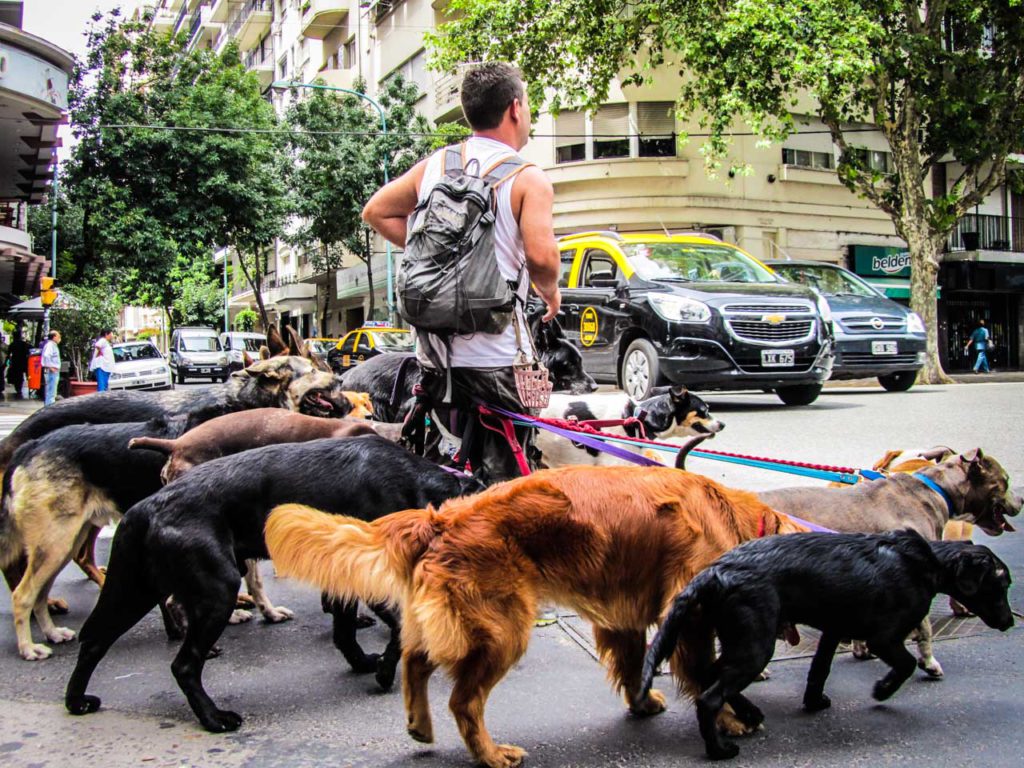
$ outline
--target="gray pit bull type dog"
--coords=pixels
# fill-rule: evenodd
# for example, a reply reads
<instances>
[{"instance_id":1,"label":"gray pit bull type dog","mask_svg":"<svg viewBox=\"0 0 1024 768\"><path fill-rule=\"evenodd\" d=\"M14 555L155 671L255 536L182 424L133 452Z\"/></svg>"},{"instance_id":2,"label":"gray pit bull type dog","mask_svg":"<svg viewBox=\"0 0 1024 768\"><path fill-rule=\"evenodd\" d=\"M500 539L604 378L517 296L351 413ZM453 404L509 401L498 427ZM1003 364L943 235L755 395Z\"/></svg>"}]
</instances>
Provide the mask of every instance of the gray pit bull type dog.
<instances>
[{"instance_id":1,"label":"gray pit bull type dog","mask_svg":"<svg viewBox=\"0 0 1024 768\"><path fill-rule=\"evenodd\" d=\"M774 509L837 531L847 533L877 533L908 528L916 531L930 541L940 541L945 524L951 519L973 523L992 537L1015 529L1006 518L1016 516L1022 509L1022 499L1011 491L1008 475L998 462L979 448L950 458L912 474L897 473L879 480L862 482L848 488L798 487L758 493L759 498ZM944 672L932 653L932 630L927 616L917 631L918 666L932 677L941 677Z\"/></svg>"}]
</instances>

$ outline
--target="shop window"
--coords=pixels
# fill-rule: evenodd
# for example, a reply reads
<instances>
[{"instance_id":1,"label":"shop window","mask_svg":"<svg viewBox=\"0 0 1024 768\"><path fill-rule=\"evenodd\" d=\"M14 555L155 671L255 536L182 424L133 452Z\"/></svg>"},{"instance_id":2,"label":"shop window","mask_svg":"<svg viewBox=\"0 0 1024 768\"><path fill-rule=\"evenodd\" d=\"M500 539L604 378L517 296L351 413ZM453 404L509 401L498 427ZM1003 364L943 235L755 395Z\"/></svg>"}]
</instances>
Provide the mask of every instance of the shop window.
<instances>
[{"instance_id":1,"label":"shop window","mask_svg":"<svg viewBox=\"0 0 1024 768\"><path fill-rule=\"evenodd\" d=\"M674 106L673 102L641 102L636 105L639 140L638 153L640 157L674 157L676 152L676 143Z\"/></svg>"},{"instance_id":2,"label":"shop window","mask_svg":"<svg viewBox=\"0 0 1024 768\"><path fill-rule=\"evenodd\" d=\"M807 168L828 169L834 168L834 158L833 153L787 148L782 148L782 160L783 164Z\"/></svg>"}]
</instances>

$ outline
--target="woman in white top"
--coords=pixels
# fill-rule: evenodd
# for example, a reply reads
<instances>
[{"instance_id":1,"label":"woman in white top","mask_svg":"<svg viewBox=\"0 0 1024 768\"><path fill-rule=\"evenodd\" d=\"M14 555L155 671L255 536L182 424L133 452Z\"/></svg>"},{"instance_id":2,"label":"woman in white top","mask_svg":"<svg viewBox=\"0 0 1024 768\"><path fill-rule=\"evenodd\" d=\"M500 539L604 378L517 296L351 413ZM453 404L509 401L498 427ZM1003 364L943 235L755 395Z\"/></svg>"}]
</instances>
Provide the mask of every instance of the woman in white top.
<instances>
[{"instance_id":1,"label":"woman in white top","mask_svg":"<svg viewBox=\"0 0 1024 768\"><path fill-rule=\"evenodd\" d=\"M90 367L96 374L98 386L96 391L100 392L109 390L109 376L114 369L115 359L111 342L114 331L107 329L102 331L94 346L94 352Z\"/></svg>"}]
</instances>

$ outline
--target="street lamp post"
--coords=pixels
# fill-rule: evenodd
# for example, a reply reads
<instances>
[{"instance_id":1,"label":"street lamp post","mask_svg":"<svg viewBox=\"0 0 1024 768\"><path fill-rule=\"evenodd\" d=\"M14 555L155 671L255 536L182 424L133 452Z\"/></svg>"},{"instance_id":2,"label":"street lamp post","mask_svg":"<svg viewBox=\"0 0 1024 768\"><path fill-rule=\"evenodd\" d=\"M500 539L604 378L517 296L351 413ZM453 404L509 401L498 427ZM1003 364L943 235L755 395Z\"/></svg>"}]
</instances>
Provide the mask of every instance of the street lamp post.
<instances>
[{"instance_id":1,"label":"street lamp post","mask_svg":"<svg viewBox=\"0 0 1024 768\"><path fill-rule=\"evenodd\" d=\"M290 81L275 81L271 83L271 88L306 88L318 90L335 91L344 93L358 97L370 103L378 111L380 118L382 135L386 137L388 133L385 111L379 103L368 95L352 89L340 87ZM393 256L391 243L385 238L386 258L386 301L389 321L393 326L395 322L395 311L393 297ZM388 159L386 155L383 159L383 172L385 185L389 182ZM373 291L373 286L369 285L369 290ZM372 258L372 254L368 254L368 258Z\"/></svg>"}]
</instances>

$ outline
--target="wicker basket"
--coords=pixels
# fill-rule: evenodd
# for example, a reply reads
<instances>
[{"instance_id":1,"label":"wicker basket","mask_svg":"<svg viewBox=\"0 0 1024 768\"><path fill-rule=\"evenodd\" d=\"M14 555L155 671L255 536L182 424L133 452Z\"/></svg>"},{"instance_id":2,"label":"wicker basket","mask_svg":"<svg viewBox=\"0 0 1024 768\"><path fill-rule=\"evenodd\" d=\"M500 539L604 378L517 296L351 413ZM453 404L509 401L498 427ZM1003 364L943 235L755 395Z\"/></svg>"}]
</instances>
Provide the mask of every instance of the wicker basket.
<instances>
[{"instance_id":1,"label":"wicker basket","mask_svg":"<svg viewBox=\"0 0 1024 768\"><path fill-rule=\"evenodd\" d=\"M533 364L515 365L514 370L515 381L520 400L524 407L532 409L542 409L548 406L553 386L549 379L546 367L540 361Z\"/></svg>"}]
</instances>

